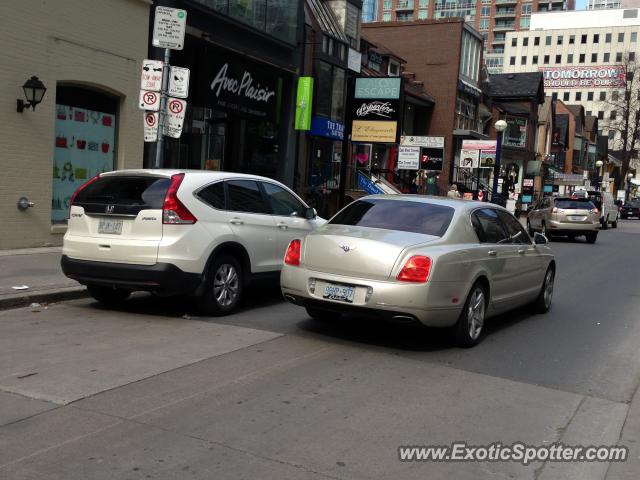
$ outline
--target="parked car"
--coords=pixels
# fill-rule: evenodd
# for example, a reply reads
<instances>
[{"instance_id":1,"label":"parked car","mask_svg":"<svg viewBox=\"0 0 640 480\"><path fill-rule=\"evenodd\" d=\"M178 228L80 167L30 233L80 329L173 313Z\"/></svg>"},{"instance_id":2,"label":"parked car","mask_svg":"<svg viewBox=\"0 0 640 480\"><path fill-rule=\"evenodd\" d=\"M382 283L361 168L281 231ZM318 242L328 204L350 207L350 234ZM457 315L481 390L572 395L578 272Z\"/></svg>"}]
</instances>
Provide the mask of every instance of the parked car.
<instances>
[{"instance_id":1,"label":"parked car","mask_svg":"<svg viewBox=\"0 0 640 480\"><path fill-rule=\"evenodd\" d=\"M407 195L373 195L357 200L336 214L329 222L307 236L295 239L289 245L281 275L281 286L284 297L291 302L304 307L313 319L338 318L342 313L353 312L405 322L415 322L434 327L452 327L458 344L467 347L475 345L480 339L486 318L531 302L539 312L546 312L551 304L555 274L555 261L545 237L538 234L534 243L517 219L503 207L480 202Z\"/></svg>"},{"instance_id":2,"label":"parked car","mask_svg":"<svg viewBox=\"0 0 640 480\"><path fill-rule=\"evenodd\" d=\"M640 200L631 200L623 205L621 209L621 219L625 219L633 217L640 219Z\"/></svg>"},{"instance_id":3,"label":"parked car","mask_svg":"<svg viewBox=\"0 0 640 480\"><path fill-rule=\"evenodd\" d=\"M593 203L600 213L600 218L599 218L602 229L607 229L610 224L612 228L617 228L619 216L619 208L613 196L610 192L597 191L593 190L579 190L574 192L574 196L586 191L586 197Z\"/></svg>"},{"instance_id":4,"label":"parked car","mask_svg":"<svg viewBox=\"0 0 640 480\"><path fill-rule=\"evenodd\" d=\"M100 302L111 303L125 300L132 291L139 290L168 294L179 293L197 296L204 312L217 315L230 313L241 301L245 287L250 280L270 275L277 278L285 251L292 238L301 238L325 222L292 191L277 181L262 177L224 172L173 170L123 170L99 174L77 190L71 201L68 229L64 237L61 265L66 275L87 286L89 293Z\"/></svg>"},{"instance_id":5,"label":"parked car","mask_svg":"<svg viewBox=\"0 0 640 480\"><path fill-rule=\"evenodd\" d=\"M584 235L588 243L596 243L600 221L600 214L598 210L589 198L563 197L544 197L529 213L527 219L527 229L530 235L539 232L548 237L555 236L567 236L572 239Z\"/></svg>"}]
</instances>

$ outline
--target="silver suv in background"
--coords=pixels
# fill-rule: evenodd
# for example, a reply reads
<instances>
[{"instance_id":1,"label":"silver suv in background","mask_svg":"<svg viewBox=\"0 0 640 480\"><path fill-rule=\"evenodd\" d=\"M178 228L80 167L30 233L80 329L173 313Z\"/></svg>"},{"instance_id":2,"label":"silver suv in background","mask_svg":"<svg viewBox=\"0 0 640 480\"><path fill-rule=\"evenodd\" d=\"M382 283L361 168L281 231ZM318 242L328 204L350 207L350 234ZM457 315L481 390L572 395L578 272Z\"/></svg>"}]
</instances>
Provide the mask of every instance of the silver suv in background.
<instances>
[{"instance_id":1,"label":"silver suv in background","mask_svg":"<svg viewBox=\"0 0 640 480\"><path fill-rule=\"evenodd\" d=\"M529 213L527 220L527 228L531 236L537 231L548 237L555 236L567 236L571 239L581 236L585 236L588 243L596 243L600 221L600 212L589 198L563 197L544 197Z\"/></svg>"}]
</instances>

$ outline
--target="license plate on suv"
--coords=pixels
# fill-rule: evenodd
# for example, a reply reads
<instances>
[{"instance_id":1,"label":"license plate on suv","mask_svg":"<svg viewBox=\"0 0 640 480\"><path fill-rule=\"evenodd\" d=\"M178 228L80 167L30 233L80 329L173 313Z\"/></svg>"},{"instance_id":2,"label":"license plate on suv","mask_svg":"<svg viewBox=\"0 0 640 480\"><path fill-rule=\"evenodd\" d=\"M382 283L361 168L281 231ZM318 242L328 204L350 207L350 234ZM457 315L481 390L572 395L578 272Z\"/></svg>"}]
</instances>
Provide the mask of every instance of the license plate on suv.
<instances>
[{"instance_id":1,"label":"license plate on suv","mask_svg":"<svg viewBox=\"0 0 640 480\"><path fill-rule=\"evenodd\" d=\"M103 234L107 234L120 235L122 232L123 220L113 219L100 219L98 226L98 233Z\"/></svg>"},{"instance_id":2,"label":"license plate on suv","mask_svg":"<svg viewBox=\"0 0 640 480\"><path fill-rule=\"evenodd\" d=\"M568 216L568 220L574 222L581 222L585 220L585 217L583 216Z\"/></svg>"},{"instance_id":3,"label":"license plate on suv","mask_svg":"<svg viewBox=\"0 0 640 480\"><path fill-rule=\"evenodd\" d=\"M351 286L338 285L334 284L327 284L324 289L323 298L328 299L342 301L349 303L353 302L355 290L355 287Z\"/></svg>"}]
</instances>

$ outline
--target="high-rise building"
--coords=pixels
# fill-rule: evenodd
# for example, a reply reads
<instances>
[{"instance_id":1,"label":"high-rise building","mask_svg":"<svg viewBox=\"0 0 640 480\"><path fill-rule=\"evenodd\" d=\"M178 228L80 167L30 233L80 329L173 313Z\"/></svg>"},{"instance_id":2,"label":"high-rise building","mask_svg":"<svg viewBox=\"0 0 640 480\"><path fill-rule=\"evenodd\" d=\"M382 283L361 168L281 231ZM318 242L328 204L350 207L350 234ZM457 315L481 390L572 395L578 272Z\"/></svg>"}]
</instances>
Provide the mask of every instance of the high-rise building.
<instances>
[{"instance_id":1,"label":"high-rise building","mask_svg":"<svg viewBox=\"0 0 640 480\"><path fill-rule=\"evenodd\" d=\"M588 0L587 10L594 10L612 8L621 8L621 0Z\"/></svg>"},{"instance_id":2,"label":"high-rise building","mask_svg":"<svg viewBox=\"0 0 640 480\"><path fill-rule=\"evenodd\" d=\"M380 0L378 4L378 21L386 22L395 21L411 21L431 19L444 19L454 17L462 17L480 33L484 40L484 54L487 67L491 73L501 73L502 66L506 32L529 29L530 17L533 12L571 10L575 9L575 0Z\"/></svg>"},{"instance_id":3,"label":"high-rise building","mask_svg":"<svg viewBox=\"0 0 640 480\"><path fill-rule=\"evenodd\" d=\"M362 22L374 22L378 20L378 8L379 0L363 0L362 5Z\"/></svg>"},{"instance_id":4,"label":"high-rise building","mask_svg":"<svg viewBox=\"0 0 640 480\"><path fill-rule=\"evenodd\" d=\"M600 135L609 138L609 149L619 149L621 139L619 130L607 128L620 117L618 98L624 94L626 62L635 62L640 52L640 9L627 10L613 9L605 11L592 11L560 12L549 14L533 14L530 31L508 33L504 56L504 72L510 73L542 71L545 84L545 93L568 104L582 105L587 116L592 115L598 118Z\"/></svg>"}]
</instances>

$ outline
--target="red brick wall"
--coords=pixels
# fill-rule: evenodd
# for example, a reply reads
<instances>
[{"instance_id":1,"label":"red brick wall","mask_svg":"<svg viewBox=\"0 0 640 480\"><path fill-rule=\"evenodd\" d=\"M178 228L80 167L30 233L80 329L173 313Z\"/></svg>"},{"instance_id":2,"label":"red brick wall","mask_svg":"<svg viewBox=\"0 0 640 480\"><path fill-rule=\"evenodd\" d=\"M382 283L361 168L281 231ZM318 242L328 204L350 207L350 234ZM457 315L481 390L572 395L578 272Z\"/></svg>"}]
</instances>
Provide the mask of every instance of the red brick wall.
<instances>
[{"instance_id":1,"label":"red brick wall","mask_svg":"<svg viewBox=\"0 0 640 480\"><path fill-rule=\"evenodd\" d=\"M450 22L437 22L433 21L392 23L393 22L363 24L362 34L371 41L385 46L407 61L404 67L404 72L412 72L416 74L416 80L424 81L424 90L434 97L435 103L428 128L428 135L445 137L445 160L439 184L443 188L447 189L453 155L453 136L455 107L457 94L457 85L460 57L460 46L464 22L460 18Z\"/></svg>"}]
</instances>

